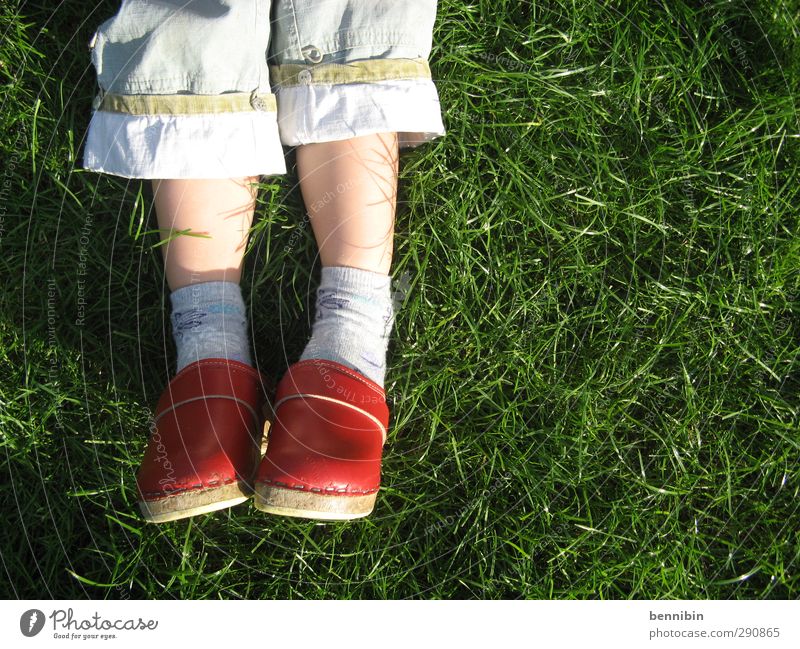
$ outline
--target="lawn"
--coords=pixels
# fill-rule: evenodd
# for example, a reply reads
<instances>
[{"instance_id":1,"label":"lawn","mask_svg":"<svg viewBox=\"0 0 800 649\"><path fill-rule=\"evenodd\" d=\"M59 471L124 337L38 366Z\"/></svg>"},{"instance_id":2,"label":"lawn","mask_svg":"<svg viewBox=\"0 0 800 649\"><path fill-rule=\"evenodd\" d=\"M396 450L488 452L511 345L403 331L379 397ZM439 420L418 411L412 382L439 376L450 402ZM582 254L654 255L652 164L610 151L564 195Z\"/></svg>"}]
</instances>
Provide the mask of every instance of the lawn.
<instances>
[{"instance_id":1,"label":"lawn","mask_svg":"<svg viewBox=\"0 0 800 649\"><path fill-rule=\"evenodd\" d=\"M359 521L327 524L271 517L246 504L228 511L156 527L139 518L133 476L146 444L148 415L175 368L164 276L148 184L84 172L79 161L96 83L87 45L96 26L115 12L117 2L50 4L9 0L0 3L3 33L0 51L2 184L0 190L0 489L4 518L0 531L3 596L33 598L793 598L800 596L800 321L800 140L800 4L795 0L563 2L441 0L430 64L439 89L448 135L402 156L394 275L400 304L386 379L392 415L381 493L373 516ZM264 179L243 282L258 367L277 378L299 356L309 332L319 268L288 152L289 175Z\"/></svg>"}]
</instances>

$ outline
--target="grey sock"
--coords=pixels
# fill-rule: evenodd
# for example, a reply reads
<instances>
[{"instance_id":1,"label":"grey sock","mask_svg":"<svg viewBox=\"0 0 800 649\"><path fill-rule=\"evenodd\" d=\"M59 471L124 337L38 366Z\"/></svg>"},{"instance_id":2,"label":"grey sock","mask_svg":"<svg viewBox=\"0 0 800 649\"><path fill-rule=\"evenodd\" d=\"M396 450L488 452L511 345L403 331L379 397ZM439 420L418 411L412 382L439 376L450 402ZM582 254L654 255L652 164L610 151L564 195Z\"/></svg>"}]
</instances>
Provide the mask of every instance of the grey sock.
<instances>
[{"instance_id":1,"label":"grey sock","mask_svg":"<svg viewBox=\"0 0 800 649\"><path fill-rule=\"evenodd\" d=\"M214 281L189 285L171 292L173 337L177 347L177 371L198 360L209 358L226 358L252 365L246 328L247 322L240 286L232 282Z\"/></svg>"},{"instance_id":2,"label":"grey sock","mask_svg":"<svg viewBox=\"0 0 800 649\"><path fill-rule=\"evenodd\" d=\"M350 367L382 386L384 381L386 368L386 352L394 318L390 276L350 267L323 267L321 281L317 294L316 315L311 338L302 355L301 360L320 358L334 361Z\"/></svg>"}]
</instances>

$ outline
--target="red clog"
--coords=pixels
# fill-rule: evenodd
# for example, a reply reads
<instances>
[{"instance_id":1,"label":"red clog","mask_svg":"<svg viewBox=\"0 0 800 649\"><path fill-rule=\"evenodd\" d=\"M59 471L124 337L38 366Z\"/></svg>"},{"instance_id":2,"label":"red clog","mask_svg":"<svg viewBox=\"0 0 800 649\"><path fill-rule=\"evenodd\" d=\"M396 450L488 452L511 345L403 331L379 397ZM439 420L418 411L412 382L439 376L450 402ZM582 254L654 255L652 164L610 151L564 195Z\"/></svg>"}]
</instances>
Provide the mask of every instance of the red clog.
<instances>
[{"instance_id":1,"label":"red clog","mask_svg":"<svg viewBox=\"0 0 800 649\"><path fill-rule=\"evenodd\" d=\"M260 510L281 515L330 520L346 520L368 515L373 509L379 487L382 449L387 433L389 414L384 391L379 385L347 367L329 360L312 359L293 364L279 383L275 398L275 418L268 434L267 449L258 471L255 483L255 506Z\"/></svg>"},{"instance_id":2,"label":"red clog","mask_svg":"<svg viewBox=\"0 0 800 649\"><path fill-rule=\"evenodd\" d=\"M174 377L161 395L151 427L151 435L145 455L137 475L140 509L149 522L166 522L229 507L244 501L252 494L252 481L260 456L260 447L267 383L258 371L246 364L236 361L218 358L201 360L187 366Z\"/></svg>"}]
</instances>

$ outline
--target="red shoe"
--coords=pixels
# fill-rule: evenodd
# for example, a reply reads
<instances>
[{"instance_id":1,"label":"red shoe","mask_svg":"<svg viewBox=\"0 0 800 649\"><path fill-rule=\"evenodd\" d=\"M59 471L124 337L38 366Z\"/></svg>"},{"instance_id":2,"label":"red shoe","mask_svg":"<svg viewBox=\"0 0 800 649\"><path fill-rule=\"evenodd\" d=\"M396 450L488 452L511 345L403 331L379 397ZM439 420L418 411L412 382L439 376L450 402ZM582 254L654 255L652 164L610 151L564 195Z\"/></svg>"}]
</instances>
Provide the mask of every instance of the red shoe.
<instances>
[{"instance_id":1,"label":"red shoe","mask_svg":"<svg viewBox=\"0 0 800 649\"><path fill-rule=\"evenodd\" d=\"M266 381L257 370L241 362L219 358L201 360L187 366L173 378L161 396L151 428L151 435L145 455L137 475L140 508L144 517L151 522L165 522L226 508L246 500L252 492L252 479L259 460Z\"/></svg>"},{"instance_id":2,"label":"red shoe","mask_svg":"<svg viewBox=\"0 0 800 649\"><path fill-rule=\"evenodd\" d=\"M255 487L255 506L260 510L281 515L331 520L345 520L366 516L372 511L379 488L382 447L385 442L389 416L384 390L377 384L349 368L330 360L312 359L293 364L279 383L275 399L275 417L268 434L267 450L258 471Z\"/></svg>"}]
</instances>

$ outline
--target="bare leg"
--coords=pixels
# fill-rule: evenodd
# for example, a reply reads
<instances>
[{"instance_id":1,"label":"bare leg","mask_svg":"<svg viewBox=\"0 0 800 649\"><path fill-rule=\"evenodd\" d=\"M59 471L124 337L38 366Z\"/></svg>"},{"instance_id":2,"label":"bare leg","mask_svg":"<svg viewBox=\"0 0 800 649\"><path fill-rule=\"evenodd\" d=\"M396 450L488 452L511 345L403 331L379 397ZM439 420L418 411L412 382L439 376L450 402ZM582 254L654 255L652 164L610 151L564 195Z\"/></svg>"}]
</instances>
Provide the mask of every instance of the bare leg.
<instances>
[{"instance_id":1,"label":"bare leg","mask_svg":"<svg viewBox=\"0 0 800 649\"><path fill-rule=\"evenodd\" d=\"M311 144L297 147L297 160L301 189L319 249L323 266L348 266L388 275L392 257L397 185L398 153L397 134L389 133L372 135L341 141Z\"/></svg>"},{"instance_id":2,"label":"bare leg","mask_svg":"<svg viewBox=\"0 0 800 649\"><path fill-rule=\"evenodd\" d=\"M198 282L225 281L239 283L244 252L254 213L257 177L235 179L153 180L154 199L162 241L170 236L172 230L190 230L192 234L203 234L203 237L178 235L162 247L168 283L171 291Z\"/></svg>"}]
</instances>

